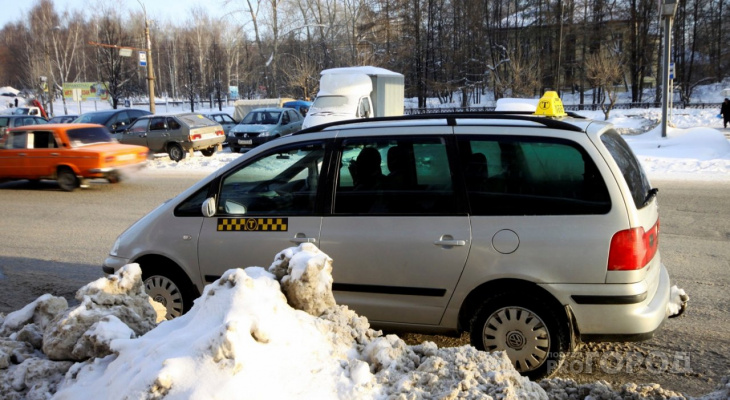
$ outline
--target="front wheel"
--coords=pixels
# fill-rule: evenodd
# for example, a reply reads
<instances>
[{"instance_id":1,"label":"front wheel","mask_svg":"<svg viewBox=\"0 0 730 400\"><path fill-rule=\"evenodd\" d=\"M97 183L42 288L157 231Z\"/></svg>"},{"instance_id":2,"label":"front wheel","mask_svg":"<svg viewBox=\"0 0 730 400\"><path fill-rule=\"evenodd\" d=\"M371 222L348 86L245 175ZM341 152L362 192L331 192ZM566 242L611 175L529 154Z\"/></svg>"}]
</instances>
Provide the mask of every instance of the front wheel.
<instances>
[{"instance_id":1,"label":"front wheel","mask_svg":"<svg viewBox=\"0 0 730 400\"><path fill-rule=\"evenodd\" d=\"M185 157L185 153L182 148L178 143L172 143L168 145L168 154L171 160L177 162L181 160Z\"/></svg>"},{"instance_id":2,"label":"front wheel","mask_svg":"<svg viewBox=\"0 0 730 400\"><path fill-rule=\"evenodd\" d=\"M154 300L162 304L166 309L166 319L169 320L181 316L191 308L194 297L192 293L191 284L186 280L181 278L175 273L153 269L146 271L143 268L143 279L146 293Z\"/></svg>"},{"instance_id":3,"label":"front wheel","mask_svg":"<svg viewBox=\"0 0 730 400\"><path fill-rule=\"evenodd\" d=\"M204 149L201 150L202 155L206 156L207 157L211 157L216 151L217 146L215 146L210 148Z\"/></svg>"},{"instance_id":4,"label":"front wheel","mask_svg":"<svg viewBox=\"0 0 730 400\"><path fill-rule=\"evenodd\" d=\"M505 351L517 371L533 380L547 377L558 369L565 355L570 349L570 331L566 316L551 308L544 300L534 296L520 296L505 293L495 295L485 301L472 319L470 336L472 345L481 350L490 351Z\"/></svg>"},{"instance_id":5,"label":"front wheel","mask_svg":"<svg viewBox=\"0 0 730 400\"><path fill-rule=\"evenodd\" d=\"M58 170L57 177L57 182L60 188L64 191L72 191L80 186L80 182L78 178L71 169L67 168L62 168Z\"/></svg>"}]
</instances>

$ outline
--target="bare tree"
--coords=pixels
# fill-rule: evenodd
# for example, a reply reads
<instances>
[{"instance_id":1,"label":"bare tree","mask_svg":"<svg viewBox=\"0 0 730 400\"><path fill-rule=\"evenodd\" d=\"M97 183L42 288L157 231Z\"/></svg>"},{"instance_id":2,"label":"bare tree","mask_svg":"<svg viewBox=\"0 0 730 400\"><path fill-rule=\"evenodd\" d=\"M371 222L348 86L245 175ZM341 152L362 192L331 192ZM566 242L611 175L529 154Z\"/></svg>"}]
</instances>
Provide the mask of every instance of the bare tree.
<instances>
[{"instance_id":1,"label":"bare tree","mask_svg":"<svg viewBox=\"0 0 730 400\"><path fill-rule=\"evenodd\" d=\"M185 95L190 103L190 111L195 112L195 101L197 96L199 96L200 90L199 84L200 80L199 69L195 59L196 58L192 42L188 37L185 41L183 56L183 80L184 84L183 86Z\"/></svg>"},{"instance_id":2,"label":"bare tree","mask_svg":"<svg viewBox=\"0 0 730 400\"><path fill-rule=\"evenodd\" d=\"M105 84L108 92L112 100L112 108L117 109L120 99L140 91L140 88L130 84L136 72L134 63L127 57L120 56L116 48L104 46L99 46L97 52L97 63L99 67L99 80ZM108 10L104 15L99 22L99 38L100 42L106 45L121 46L128 46L133 40L132 36L122 28L118 13Z\"/></svg>"},{"instance_id":3,"label":"bare tree","mask_svg":"<svg viewBox=\"0 0 730 400\"><path fill-rule=\"evenodd\" d=\"M618 54L607 52L609 53L595 53L588 56L585 63L586 67L586 75L589 82L592 86L600 92L598 102L604 114L606 121L611 111L616 103L618 96L616 85L620 83L624 74L623 60Z\"/></svg>"},{"instance_id":4,"label":"bare tree","mask_svg":"<svg viewBox=\"0 0 730 400\"><path fill-rule=\"evenodd\" d=\"M284 73L286 77L286 85L296 92L297 92L302 94L293 96L308 99L317 91L319 70L315 62L305 55L304 54L303 59L296 58L297 62L296 63L295 68L284 69Z\"/></svg>"}]
</instances>

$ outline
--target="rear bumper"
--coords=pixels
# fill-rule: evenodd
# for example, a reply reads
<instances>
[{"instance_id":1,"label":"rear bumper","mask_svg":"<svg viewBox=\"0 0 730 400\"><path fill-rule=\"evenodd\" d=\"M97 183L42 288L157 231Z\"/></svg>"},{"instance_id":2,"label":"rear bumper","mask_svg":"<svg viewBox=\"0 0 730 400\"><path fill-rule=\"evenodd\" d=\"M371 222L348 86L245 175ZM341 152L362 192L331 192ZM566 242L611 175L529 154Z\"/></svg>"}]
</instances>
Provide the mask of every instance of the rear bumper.
<instances>
[{"instance_id":1,"label":"rear bumper","mask_svg":"<svg viewBox=\"0 0 730 400\"><path fill-rule=\"evenodd\" d=\"M650 339L667 318L667 306L670 294L670 280L666 267L660 263L656 286L648 285L645 281L632 284L602 284L600 290L594 291L587 287L593 285L543 285L553 293L571 293L571 296L562 296L561 301L569 306L575 318L576 325L582 341L636 341ZM569 288L564 286L574 286Z\"/></svg>"},{"instance_id":2,"label":"rear bumper","mask_svg":"<svg viewBox=\"0 0 730 400\"><path fill-rule=\"evenodd\" d=\"M225 136L218 136L216 137L184 142L181 143L185 151L189 151L191 149L195 151L211 148L217 146L225 141Z\"/></svg>"}]
</instances>

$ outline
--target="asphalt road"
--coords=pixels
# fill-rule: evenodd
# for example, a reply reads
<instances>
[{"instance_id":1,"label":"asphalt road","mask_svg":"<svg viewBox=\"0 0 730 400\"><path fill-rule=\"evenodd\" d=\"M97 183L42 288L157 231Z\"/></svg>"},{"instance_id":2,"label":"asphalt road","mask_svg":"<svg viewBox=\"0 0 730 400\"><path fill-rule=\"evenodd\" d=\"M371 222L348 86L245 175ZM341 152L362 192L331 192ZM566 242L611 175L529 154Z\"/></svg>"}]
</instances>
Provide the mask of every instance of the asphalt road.
<instances>
[{"instance_id":1,"label":"asphalt road","mask_svg":"<svg viewBox=\"0 0 730 400\"><path fill-rule=\"evenodd\" d=\"M686 315L668 321L653 339L645 342L589 344L567 360L555 376L587 383L602 379L614 384L658 382L665 388L695 396L710 392L724 376L730 375L730 296L730 183L657 182L661 214L660 250L673 282L690 294L690 304ZM101 265L118 234L153 208L185 189L205 175L143 175L114 186L102 181L93 181L90 187L69 193L60 191L54 183L44 181L36 185L21 181L0 184L0 311L6 313L19 309L45 292L66 297L73 304L73 295L78 288L102 275ZM409 343L431 340L443 346L466 344L467 339L419 335L403 335ZM612 365L601 365L605 361Z\"/></svg>"}]
</instances>

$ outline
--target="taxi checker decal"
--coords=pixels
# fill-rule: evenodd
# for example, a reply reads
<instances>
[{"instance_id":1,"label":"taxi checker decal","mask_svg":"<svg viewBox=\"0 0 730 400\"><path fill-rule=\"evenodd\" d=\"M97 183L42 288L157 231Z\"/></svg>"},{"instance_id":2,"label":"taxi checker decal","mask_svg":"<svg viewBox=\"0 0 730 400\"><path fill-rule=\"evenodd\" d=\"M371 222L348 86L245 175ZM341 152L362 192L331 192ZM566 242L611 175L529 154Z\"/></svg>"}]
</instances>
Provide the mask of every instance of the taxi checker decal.
<instances>
[{"instance_id":1,"label":"taxi checker decal","mask_svg":"<svg viewBox=\"0 0 730 400\"><path fill-rule=\"evenodd\" d=\"M288 231L288 218L218 218L217 231Z\"/></svg>"}]
</instances>

